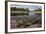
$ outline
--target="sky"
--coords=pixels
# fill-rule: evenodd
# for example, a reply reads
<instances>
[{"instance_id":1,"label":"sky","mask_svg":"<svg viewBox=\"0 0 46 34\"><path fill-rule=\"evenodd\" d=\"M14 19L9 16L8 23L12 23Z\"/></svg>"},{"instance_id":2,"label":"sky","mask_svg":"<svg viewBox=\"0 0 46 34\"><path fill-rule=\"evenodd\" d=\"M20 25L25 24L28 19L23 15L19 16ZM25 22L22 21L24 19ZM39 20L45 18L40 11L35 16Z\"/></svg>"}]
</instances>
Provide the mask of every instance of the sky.
<instances>
[{"instance_id":1,"label":"sky","mask_svg":"<svg viewBox=\"0 0 46 34\"><path fill-rule=\"evenodd\" d=\"M21 8L27 8L31 11L36 10L34 9L43 8L41 6L29 5L14 5L16 6L12 5L11 4L12 7Z\"/></svg>"}]
</instances>

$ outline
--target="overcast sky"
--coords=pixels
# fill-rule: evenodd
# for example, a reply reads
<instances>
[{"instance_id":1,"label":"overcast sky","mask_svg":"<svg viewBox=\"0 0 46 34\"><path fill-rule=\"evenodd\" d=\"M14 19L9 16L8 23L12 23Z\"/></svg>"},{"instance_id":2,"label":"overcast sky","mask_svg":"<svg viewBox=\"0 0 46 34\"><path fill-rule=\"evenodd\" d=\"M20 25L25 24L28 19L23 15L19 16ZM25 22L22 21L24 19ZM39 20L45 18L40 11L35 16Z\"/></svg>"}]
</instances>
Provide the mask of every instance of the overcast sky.
<instances>
[{"instance_id":1,"label":"overcast sky","mask_svg":"<svg viewBox=\"0 0 46 34\"><path fill-rule=\"evenodd\" d=\"M23 8L27 8L32 11L36 9L41 8L41 6L37 6L31 5L11 5L11 7Z\"/></svg>"}]
</instances>

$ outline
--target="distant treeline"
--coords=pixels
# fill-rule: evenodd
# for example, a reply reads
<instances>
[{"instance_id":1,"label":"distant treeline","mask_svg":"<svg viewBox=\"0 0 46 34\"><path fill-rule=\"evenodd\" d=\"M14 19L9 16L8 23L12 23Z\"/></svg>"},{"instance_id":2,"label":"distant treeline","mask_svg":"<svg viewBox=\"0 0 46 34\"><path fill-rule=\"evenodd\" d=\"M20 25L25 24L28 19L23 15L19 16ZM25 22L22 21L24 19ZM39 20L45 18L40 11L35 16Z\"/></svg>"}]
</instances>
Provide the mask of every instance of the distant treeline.
<instances>
[{"instance_id":1,"label":"distant treeline","mask_svg":"<svg viewBox=\"0 0 46 34\"><path fill-rule=\"evenodd\" d=\"M11 7L11 11L29 11L27 7L27 9L21 8Z\"/></svg>"},{"instance_id":2,"label":"distant treeline","mask_svg":"<svg viewBox=\"0 0 46 34\"><path fill-rule=\"evenodd\" d=\"M35 10L33 11L39 11L43 10L39 8Z\"/></svg>"}]
</instances>

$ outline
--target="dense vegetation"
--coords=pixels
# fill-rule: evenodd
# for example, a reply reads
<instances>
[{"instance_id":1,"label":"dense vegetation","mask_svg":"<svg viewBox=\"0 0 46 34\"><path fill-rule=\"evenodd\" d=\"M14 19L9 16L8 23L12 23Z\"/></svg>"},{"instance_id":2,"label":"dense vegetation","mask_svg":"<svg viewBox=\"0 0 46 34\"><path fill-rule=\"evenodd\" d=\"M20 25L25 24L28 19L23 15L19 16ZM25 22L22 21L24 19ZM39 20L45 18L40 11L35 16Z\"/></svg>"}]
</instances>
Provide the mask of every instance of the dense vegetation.
<instances>
[{"instance_id":1,"label":"dense vegetation","mask_svg":"<svg viewBox=\"0 0 46 34\"><path fill-rule=\"evenodd\" d=\"M11 7L11 11L28 11L28 9L21 8Z\"/></svg>"},{"instance_id":2,"label":"dense vegetation","mask_svg":"<svg viewBox=\"0 0 46 34\"><path fill-rule=\"evenodd\" d=\"M39 8L35 10L33 11L41 11L41 9Z\"/></svg>"}]
</instances>

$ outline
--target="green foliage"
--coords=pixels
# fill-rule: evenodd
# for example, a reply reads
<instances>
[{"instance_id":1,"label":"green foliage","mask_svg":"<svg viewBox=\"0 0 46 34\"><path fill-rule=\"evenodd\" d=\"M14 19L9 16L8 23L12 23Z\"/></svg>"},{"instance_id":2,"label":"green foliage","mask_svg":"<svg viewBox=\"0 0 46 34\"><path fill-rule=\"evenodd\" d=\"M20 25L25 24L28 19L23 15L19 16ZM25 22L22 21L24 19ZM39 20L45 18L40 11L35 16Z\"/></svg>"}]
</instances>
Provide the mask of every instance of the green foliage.
<instances>
[{"instance_id":1,"label":"green foliage","mask_svg":"<svg viewBox=\"0 0 46 34\"><path fill-rule=\"evenodd\" d=\"M27 9L21 8L11 7L11 11L30 11Z\"/></svg>"},{"instance_id":2,"label":"green foliage","mask_svg":"<svg viewBox=\"0 0 46 34\"><path fill-rule=\"evenodd\" d=\"M35 10L33 11L41 11L41 9L39 8Z\"/></svg>"}]
</instances>

